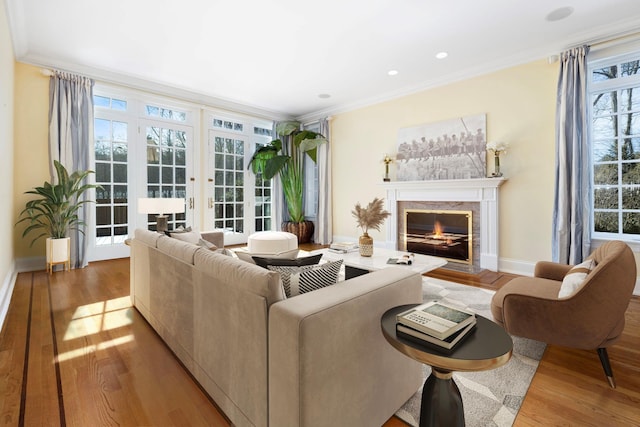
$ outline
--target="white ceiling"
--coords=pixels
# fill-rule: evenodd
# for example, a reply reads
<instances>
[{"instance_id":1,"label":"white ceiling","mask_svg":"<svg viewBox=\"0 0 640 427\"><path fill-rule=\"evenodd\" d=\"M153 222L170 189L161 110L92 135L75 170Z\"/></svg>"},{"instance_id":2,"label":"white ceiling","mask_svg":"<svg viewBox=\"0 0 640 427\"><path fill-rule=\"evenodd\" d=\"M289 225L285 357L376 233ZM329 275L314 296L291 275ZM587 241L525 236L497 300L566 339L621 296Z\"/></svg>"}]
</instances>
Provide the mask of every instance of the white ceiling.
<instances>
[{"instance_id":1,"label":"white ceiling","mask_svg":"<svg viewBox=\"0 0 640 427\"><path fill-rule=\"evenodd\" d=\"M181 0L177 1L161 0L5 0L17 59L24 62L87 74L100 80L117 81L141 87L167 87L170 92L183 91L189 99L237 103L267 112L301 117L341 111L516 64L546 57L573 46L627 33L640 28L640 0L419 0ZM566 5L574 8L573 13L566 19L553 22L544 19L551 12ZM444 60L435 59L435 53L446 50L450 55ZM398 75L391 77L386 74L391 69L398 70ZM319 94L329 94L330 98L319 98Z\"/></svg>"}]
</instances>

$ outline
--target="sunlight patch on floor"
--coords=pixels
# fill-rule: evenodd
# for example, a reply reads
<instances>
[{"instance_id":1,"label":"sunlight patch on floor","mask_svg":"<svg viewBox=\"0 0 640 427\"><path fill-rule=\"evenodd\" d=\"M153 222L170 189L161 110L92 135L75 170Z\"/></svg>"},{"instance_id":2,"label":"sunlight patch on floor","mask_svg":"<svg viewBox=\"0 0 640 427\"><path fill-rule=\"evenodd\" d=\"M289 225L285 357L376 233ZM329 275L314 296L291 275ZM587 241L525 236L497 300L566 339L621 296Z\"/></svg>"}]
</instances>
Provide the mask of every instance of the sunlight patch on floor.
<instances>
[{"instance_id":1,"label":"sunlight patch on floor","mask_svg":"<svg viewBox=\"0 0 640 427\"><path fill-rule=\"evenodd\" d=\"M130 298L127 296L110 300L85 305L78 307L75 311L64 335L63 341L70 340L129 325L133 322L129 310L131 306Z\"/></svg>"}]
</instances>

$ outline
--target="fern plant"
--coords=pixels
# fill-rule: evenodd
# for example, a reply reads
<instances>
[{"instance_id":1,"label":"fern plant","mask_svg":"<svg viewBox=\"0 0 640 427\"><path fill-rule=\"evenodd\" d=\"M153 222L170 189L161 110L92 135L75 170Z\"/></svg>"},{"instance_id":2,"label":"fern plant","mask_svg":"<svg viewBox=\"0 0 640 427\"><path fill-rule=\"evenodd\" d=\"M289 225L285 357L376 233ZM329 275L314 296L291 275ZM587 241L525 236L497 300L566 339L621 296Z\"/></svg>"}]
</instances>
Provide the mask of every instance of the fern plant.
<instances>
[{"instance_id":1,"label":"fern plant","mask_svg":"<svg viewBox=\"0 0 640 427\"><path fill-rule=\"evenodd\" d=\"M78 230L83 233L85 224L78 216L78 211L83 204L90 202L89 200L79 200L82 194L90 189L101 187L97 185L83 183L86 177L94 171L75 171L70 175L62 164L56 160L54 164L57 176L57 183L53 184L45 181L43 185L26 192L24 194L34 194L41 197L28 201L19 216L19 220L16 225L25 222L29 224L22 233L23 237L33 232L41 232L31 242L31 246L39 239L43 237L50 237L55 239L67 237L67 233L71 230Z\"/></svg>"}]
</instances>

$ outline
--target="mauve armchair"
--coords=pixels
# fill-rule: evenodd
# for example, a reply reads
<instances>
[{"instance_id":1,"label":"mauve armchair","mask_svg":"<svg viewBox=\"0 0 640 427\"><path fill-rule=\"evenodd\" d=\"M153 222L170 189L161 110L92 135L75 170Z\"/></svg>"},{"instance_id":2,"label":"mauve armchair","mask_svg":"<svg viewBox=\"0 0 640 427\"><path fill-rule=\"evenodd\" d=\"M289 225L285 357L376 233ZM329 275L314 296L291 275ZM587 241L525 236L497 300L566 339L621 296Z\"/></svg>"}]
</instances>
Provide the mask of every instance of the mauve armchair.
<instances>
[{"instance_id":1,"label":"mauve armchair","mask_svg":"<svg viewBox=\"0 0 640 427\"><path fill-rule=\"evenodd\" d=\"M534 277L520 277L513 279L496 292L492 300L491 309L495 321L503 326L507 332L513 335L532 339L555 345L588 350L596 349L611 388L615 388L615 383L606 348L613 344L622 334L625 323L625 313L632 295L636 279L636 262L632 251L627 244L620 241L610 241L597 248L588 258L595 260L596 266L586 277L583 286L574 294L566 298L557 298L564 276L573 266L542 261L536 264Z\"/></svg>"}]
</instances>

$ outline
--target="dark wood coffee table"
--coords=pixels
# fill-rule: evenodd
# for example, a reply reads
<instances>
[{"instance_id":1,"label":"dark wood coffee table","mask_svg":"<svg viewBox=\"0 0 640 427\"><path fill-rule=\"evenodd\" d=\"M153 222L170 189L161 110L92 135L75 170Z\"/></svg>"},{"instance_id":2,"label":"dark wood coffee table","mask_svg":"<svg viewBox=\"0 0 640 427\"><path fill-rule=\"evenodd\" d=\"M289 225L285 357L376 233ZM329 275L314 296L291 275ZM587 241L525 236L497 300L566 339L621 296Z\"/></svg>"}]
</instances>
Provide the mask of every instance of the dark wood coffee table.
<instances>
[{"instance_id":1,"label":"dark wood coffee table","mask_svg":"<svg viewBox=\"0 0 640 427\"><path fill-rule=\"evenodd\" d=\"M459 390L452 377L454 371L477 371L493 369L503 365L511 358L513 344L511 338L502 327L488 319L477 315L477 323L474 331L461 342L449 353L396 336L396 315L415 306L411 304L392 308L383 315L381 321L382 332L387 341L396 349L415 360L431 366L433 372L425 381L422 396L420 419L420 427L431 426L465 426L462 398Z\"/></svg>"}]
</instances>

